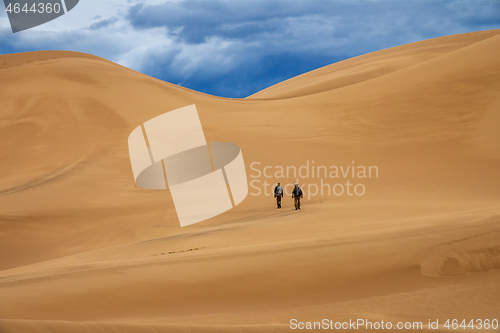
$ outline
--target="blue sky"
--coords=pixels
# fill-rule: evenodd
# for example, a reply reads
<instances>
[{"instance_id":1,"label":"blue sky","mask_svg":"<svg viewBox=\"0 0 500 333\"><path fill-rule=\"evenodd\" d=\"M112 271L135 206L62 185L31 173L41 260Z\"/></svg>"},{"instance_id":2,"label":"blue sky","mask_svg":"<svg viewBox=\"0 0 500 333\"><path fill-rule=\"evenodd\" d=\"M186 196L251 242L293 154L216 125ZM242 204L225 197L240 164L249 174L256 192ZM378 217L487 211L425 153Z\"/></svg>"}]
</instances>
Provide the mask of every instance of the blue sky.
<instances>
[{"instance_id":1,"label":"blue sky","mask_svg":"<svg viewBox=\"0 0 500 333\"><path fill-rule=\"evenodd\" d=\"M430 38L460 33L500 28L500 0L364 0L328 0L314 1L272 0L171 1L159 0L80 0L78 6L64 16L38 27L14 34L11 31L4 7L0 5L0 54L42 50L70 50L94 54L157 78L195 90L224 97L245 97L274 84L303 73L350 57L394 46Z\"/></svg>"}]
</instances>

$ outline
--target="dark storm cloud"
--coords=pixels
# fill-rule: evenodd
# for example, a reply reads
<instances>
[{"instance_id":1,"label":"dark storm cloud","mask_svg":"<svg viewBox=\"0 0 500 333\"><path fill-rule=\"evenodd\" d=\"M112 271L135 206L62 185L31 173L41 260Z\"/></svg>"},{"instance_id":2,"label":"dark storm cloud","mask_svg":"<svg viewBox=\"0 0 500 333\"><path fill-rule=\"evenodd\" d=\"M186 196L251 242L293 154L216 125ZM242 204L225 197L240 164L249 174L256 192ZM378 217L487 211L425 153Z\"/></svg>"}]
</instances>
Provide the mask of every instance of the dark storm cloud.
<instances>
[{"instance_id":1,"label":"dark storm cloud","mask_svg":"<svg viewBox=\"0 0 500 333\"><path fill-rule=\"evenodd\" d=\"M303 2L293 1L287 2L279 1L193 1L188 0L167 2L163 4L149 6L142 4L138 4L130 8L128 18L133 26L139 28L147 28L163 26L169 28L170 33L178 36L184 41L191 43L202 43L207 38L215 36L243 39L249 36L259 34L280 32L283 28L283 19L322 13L323 10L328 10L330 6L322 1L315 1Z\"/></svg>"},{"instance_id":2,"label":"dark storm cloud","mask_svg":"<svg viewBox=\"0 0 500 333\"><path fill-rule=\"evenodd\" d=\"M353 37L365 33L375 33L379 36L397 34L400 28L420 34L433 32L433 27L437 30L447 27L451 30L482 28L500 24L499 1L493 0L461 1L428 1L424 0L410 1L360 1L356 0L340 1L287 1L279 0L257 1L244 0L236 1L214 1L210 0L198 1L186 0L184 1L169 1L162 4L148 5L142 3L132 6L129 10L127 18L133 26L139 29L158 27L166 27L169 34L179 37L183 41L189 43L202 43L211 37L245 40L250 36L282 35L286 36L286 31L292 29L294 22L307 18L330 21L329 26L338 30L339 36ZM310 37L314 39L316 31L311 31Z\"/></svg>"}]
</instances>

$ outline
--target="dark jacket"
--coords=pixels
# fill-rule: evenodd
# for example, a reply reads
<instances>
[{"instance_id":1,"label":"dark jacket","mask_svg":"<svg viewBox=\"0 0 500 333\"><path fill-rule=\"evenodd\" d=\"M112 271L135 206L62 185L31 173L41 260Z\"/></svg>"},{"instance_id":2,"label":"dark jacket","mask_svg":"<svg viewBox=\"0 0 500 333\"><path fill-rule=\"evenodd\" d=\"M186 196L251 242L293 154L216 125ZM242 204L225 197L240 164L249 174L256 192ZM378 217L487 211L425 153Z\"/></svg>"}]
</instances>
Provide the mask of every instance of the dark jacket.
<instances>
[{"instance_id":1,"label":"dark jacket","mask_svg":"<svg viewBox=\"0 0 500 333\"><path fill-rule=\"evenodd\" d=\"M294 189L292 191L292 197L295 196L302 196L303 194L303 193L300 187L296 186L298 187L294 187Z\"/></svg>"}]
</instances>

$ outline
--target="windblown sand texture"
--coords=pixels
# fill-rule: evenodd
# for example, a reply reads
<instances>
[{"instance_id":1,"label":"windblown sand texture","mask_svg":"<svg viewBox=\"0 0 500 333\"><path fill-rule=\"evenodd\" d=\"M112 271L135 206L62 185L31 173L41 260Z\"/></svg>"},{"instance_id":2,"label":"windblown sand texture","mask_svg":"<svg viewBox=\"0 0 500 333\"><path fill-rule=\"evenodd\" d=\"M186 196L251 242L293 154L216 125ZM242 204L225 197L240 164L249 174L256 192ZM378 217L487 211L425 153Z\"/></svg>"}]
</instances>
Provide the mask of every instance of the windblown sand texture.
<instances>
[{"instance_id":1,"label":"windblown sand texture","mask_svg":"<svg viewBox=\"0 0 500 333\"><path fill-rule=\"evenodd\" d=\"M0 56L0 332L288 332L290 318L302 321L364 319L398 322L456 319L500 318L500 29L432 39L367 54L327 66L286 81L244 99L228 99L206 95L149 77L95 56L71 52L35 52ZM134 128L157 115L195 103L208 141L234 142L241 147L249 181L253 180L250 163L260 162L262 166L300 166L309 161L328 166L377 165L380 176L364 180L365 196L327 195L304 198L301 211L294 211L290 196L284 198L283 209L277 210L273 197L250 195L233 210L206 221L180 228L169 191L145 190L134 185L126 138ZM259 181L294 183L293 177L278 179L259 177ZM319 179L300 179L302 185ZM345 183L345 179L327 181Z\"/></svg>"}]
</instances>

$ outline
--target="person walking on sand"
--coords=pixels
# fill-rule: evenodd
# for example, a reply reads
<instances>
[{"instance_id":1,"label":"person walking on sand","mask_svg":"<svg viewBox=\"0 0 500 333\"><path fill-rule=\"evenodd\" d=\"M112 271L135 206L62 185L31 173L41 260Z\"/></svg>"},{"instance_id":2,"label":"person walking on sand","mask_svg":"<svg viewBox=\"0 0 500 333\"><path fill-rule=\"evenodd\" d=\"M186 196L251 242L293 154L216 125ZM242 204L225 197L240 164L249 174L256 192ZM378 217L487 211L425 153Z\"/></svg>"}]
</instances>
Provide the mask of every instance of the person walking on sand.
<instances>
[{"instance_id":1,"label":"person walking on sand","mask_svg":"<svg viewBox=\"0 0 500 333\"><path fill-rule=\"evenodd\" d=\"M300 199L303 198L303 193L301 189L298 185L296 182L293 190L292 191L292 197L294 200L294 202L295 210L300 209Z\"/></svg>"},{"instance_id":2,"label":"person walking on sand","mask_svg":"<svg viewBox=\"0 0 500 333\"><path fill-rule=\"evenodd\" d=\"M278 183L274 190L274 197L276 198L277 204L277 208L280 209L281 207L281 200L283 196L283 190L280 184L281 183Z\"/></svg>"}]
</instances>

